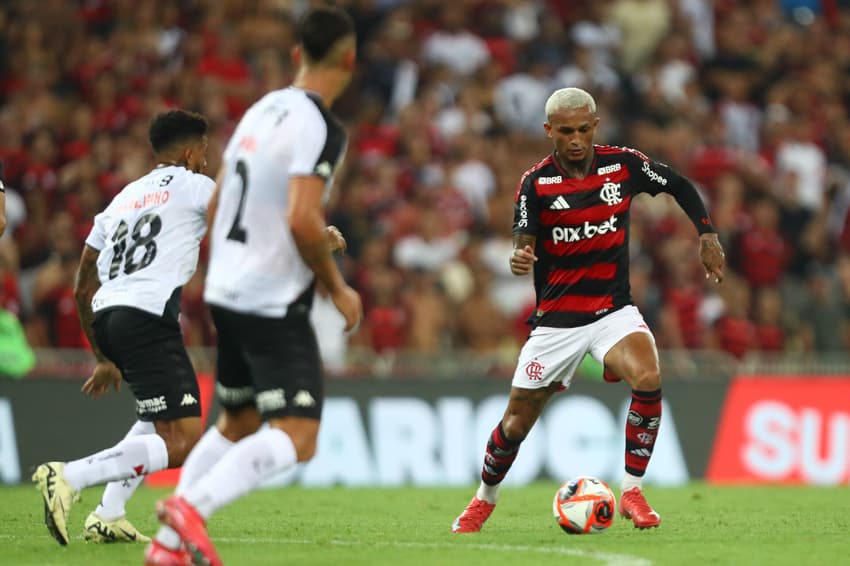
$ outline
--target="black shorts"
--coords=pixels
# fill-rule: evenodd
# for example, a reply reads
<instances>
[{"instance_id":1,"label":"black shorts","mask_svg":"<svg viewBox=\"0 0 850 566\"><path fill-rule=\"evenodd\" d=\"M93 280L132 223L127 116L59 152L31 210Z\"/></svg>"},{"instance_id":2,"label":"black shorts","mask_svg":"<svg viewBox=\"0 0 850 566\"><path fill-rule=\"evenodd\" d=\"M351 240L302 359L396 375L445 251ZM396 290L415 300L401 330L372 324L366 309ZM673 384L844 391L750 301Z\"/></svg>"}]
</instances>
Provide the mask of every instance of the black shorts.
<instances>
[{"instance_id":1,"label":"black shorts","mask_svg":"<svg viewBox=\"0 0 850 566\"><path fill-rule=\"evenodd\" d=\"M211 311L218 335L217 374L217 395L223 407L228 411L235 412L254 405L264 419L292 416L320 419L324 395L324 389L319 348L309 316L309 308L291 308L284 318L273 318L235 312L221 307L211 306Z\"/></svg>"},{"instance_id":2,"label":"black shorts","mask_svg":"<svg viewBox=\"0 0 850 566\"><path fill-rule=\"evenodd\" d=\"M137 418L142 421L172 420L187 417L197 417L201 416L200 394L195 372L185 348L180 328L174 323L137 309L128 307L115 307L96 313L93 325L97 344L106 356L116 364L135 396Z\"/></svg>"}]
</instances>

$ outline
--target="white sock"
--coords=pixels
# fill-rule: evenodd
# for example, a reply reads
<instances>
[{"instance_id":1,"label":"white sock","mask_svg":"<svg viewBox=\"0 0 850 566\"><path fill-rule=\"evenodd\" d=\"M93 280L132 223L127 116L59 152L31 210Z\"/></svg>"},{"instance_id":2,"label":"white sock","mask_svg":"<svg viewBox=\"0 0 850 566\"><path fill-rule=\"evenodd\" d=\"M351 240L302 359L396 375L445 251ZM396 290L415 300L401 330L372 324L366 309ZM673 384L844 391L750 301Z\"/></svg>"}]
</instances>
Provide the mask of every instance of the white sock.
<instances>
[{"instance_id":1,"label":"white sock","mask_svg":"<svg viewBox=\"0 0 850 566\"><path fill-rule=\"evenodd\" d=\"M481 500L483 500L491 504L496 504L498 501L500 484L492 485L485 484L482 480L476 493L476 497Z\"/></svg>"},{"instance_id":2,"label":"white sock","mask_svg":"<svg viewBox=\"0 0 850 566\"><path fill-rule=\"evenodd\" d=\"M126 503L143 480L143 475L138 477L125 479L121 481L109 482L104 491L100 503L94 512L104 521L114 521L124 516ZM155 434L154 422L136 421L127 434L124 439L145 434Z\"/></svg>"},{"instance_id":3,"label":"white sock","mask_svg":"<svg viewBox=\"0 0 850 566\"><path fill-rule=\"evenodd\" d=\"M297 463L297 456L293 442L285 432L275 428L266 428L246 437L235 444L213 468L185 493L185 498L205 519L221 507L256 489L262 481L288 469Z\"/></svg>"},{"instance_id":4,"label":"white sock","mask_svg":"<svg viewBox=\"0 0 850 566\"><path fill-rule=\"evenodd\" d=\"M621 486L621 492L625 492L631 489L635 488L642 489L642 477L633 475L627 472L626 472L623 479Z\"/></svg>"},{"instance_id":5,"label":"white sock","mask_svg":"<svg viewBox=\"0 0 850 566\"><path fill-rule=\"evenodd\" d=\"M179 482L176 489L176 494L183 494L190 488L214 466L235 443L222 436L216 426L212 426L204 435L192 450L184 463ZM171 527L161 526L156 535L156 540L168 548L175 549L179 548L181 541L179 536Z\"/></svg>"},{"instance_id":6,"label":"white sock","mask_svg":"<svg viewBox=\"0 0 850 566\"><path fill-rule=\"evenodd\" d=\"M113 447L84 458L65 464L63 475L70 486L76 491L91 486L124 479L133 478L166 468L168 461L167 447L163 439L158 434L144 434L126 438Z\"/></svg>"}]
</instances>

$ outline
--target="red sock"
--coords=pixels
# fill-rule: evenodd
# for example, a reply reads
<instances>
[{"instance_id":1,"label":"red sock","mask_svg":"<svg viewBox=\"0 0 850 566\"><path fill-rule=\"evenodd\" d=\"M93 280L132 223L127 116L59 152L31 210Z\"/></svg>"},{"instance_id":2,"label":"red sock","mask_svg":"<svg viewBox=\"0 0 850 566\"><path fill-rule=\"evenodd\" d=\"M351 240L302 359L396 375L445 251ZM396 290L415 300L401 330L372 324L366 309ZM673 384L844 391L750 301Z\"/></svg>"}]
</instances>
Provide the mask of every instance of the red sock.
<instances>
[{"instance_id":1,"label":"red sock","mask_svg":"<svg viewBox=\"0 0 850 566\"><path fill-rule=\"evenodd\" d=\"M662 406L661 388L654 391L632 391L632 398L627 419L626 428L625 468L628 473L639 477L644 475L651 456L657 436L661 418Z\"/></svg>"},{"instance_id":2,"label":"red sock","mask_svg":"<svg viewBox=\"0 0 850 566\"><path fill-rule=\"evenodd\" d=\"M492 432L487 444L481 476L483 482L488 485L496 485L502 481L510 468L517 455L521 441L515 441L508 439L505 435L500 421L498 426Z\"/></svg>"}]
</instances>

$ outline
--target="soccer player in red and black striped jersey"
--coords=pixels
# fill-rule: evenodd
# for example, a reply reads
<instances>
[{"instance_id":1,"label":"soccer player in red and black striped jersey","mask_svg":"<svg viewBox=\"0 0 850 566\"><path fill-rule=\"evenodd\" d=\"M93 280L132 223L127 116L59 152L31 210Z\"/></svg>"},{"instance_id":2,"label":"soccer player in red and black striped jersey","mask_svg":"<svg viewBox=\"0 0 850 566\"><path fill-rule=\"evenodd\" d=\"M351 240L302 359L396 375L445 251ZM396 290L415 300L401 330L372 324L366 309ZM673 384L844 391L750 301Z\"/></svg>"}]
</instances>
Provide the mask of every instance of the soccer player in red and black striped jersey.
<instances>
[{"instance_id":1,"label":"soccer player in red and black striped jersey","mask_svg":"<svg viewBox=\"0 0 850 566\"><path fill-rule=\"evenodd\" d=\"M661 419L661 383L658 356L653 335L630 298L628 241L629 209L632 197L640 192L656 195L662 192L670 193L696 226L700 239L699 254L707 275L718 283L723 280L725 256L702 200L691 181L634 149L593 144L593 138L599 121L593 96L578 88L564 88L553 93L547 101L545 131L554 144L554 151L523 174L516 196L513 230L514 249L509 262L514 275L533 273L538 306L530 319L533 328L519 356L506 411L487 443L480 487L472 501L451 527L454 532L478 532L495 507L499 486L517 455L520 446L554 392L568 385L586 352L605 364L607 380L625 380L633 391L626 424L625 468L619 512L641 529L659 526L660 518L643 497L641 482L651 456Z\"/></svg>"}]
</instances>

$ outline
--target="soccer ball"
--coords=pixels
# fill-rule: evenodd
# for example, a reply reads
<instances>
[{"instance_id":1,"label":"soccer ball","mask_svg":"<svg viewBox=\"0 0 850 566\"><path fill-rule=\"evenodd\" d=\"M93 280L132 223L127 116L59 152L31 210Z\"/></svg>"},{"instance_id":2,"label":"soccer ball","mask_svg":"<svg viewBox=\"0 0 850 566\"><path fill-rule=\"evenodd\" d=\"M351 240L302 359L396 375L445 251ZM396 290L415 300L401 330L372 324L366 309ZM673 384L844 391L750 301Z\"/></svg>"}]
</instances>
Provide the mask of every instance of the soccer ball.
<instances>
[{"instance_id":1,"label":"soccer ball","mask_svg":"<svg viewBox=\"0 0 850 566\"><path fill-rule=\"evenodd\" d=\"M604 481L593 477L585 476L580 476L561 485L555 495L553 502L553 511L555 519L564 531L570 534L578 534L599 533L610 527L613 522L616 506L616 500L612 491Z\"/></svg>"}]
</instances>

